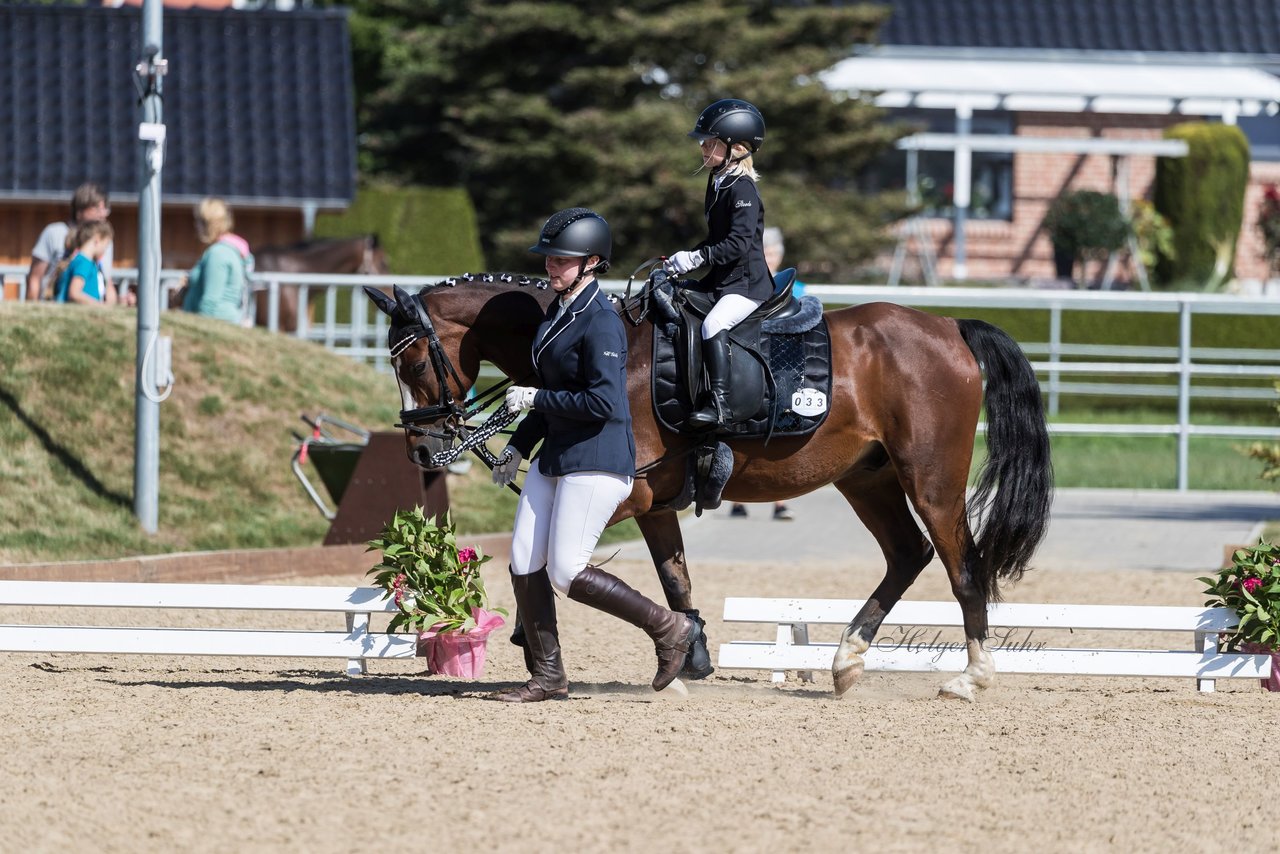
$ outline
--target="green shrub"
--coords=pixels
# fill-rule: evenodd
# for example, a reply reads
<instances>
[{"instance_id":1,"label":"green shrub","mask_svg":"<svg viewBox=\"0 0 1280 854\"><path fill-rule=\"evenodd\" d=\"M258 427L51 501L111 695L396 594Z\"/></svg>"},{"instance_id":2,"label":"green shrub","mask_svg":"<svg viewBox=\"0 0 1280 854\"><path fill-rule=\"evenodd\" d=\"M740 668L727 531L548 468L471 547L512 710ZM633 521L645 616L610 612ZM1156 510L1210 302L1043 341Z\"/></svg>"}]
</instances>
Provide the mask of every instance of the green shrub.
<instances>
[{"instance_id":1,"label":"green shrub","mask_svg":"<svg viewBox=\"0 0 1280 854\"><path fill-rule=\"evenodd\" d=\"M1076 262L1098 257L1121 248L1130 234L1129 226L1114 195L1090 190L1076 190L1059 195L1050 206L1045 218L1044 225L1056 249L1070 253Z\"/></svg>"},{"instance_id":2,"label":"green shrub","mask_svg":"<svg viewBox=\"0 0 1280 854\"><path fill-rule=\"evenodd\" d=\"M1174 232L1174 243L1178 248L1176 256L1162 254L1157 263L1157 282L1167 288L1212 290L1230 278L1243 216L1244 195L1249 175L1250 152L1247 140L1238 127L1197 122L1178 125L1165 130L1165 138L1187 141L1188 156L1181 158L1157 158L1154 200L1156 208L1168 221Z\"/></svg>"},{"instance_id":3,"label":"green shrub","mask_svg":"<svg viewBox=\"0 0 1280 854\"><path fill-rule=\"evenodd\" d=\"M478 233L474 208L465 190L460 188L399 187L383 184L368 184L361 187L352 206L341 214L323 213L317 217L315 232L317 237L338 237L369 233L377 234L385 250L391 272L412 275L452 274L485 270L485 264Z\"/></svg>"}]
</instances>

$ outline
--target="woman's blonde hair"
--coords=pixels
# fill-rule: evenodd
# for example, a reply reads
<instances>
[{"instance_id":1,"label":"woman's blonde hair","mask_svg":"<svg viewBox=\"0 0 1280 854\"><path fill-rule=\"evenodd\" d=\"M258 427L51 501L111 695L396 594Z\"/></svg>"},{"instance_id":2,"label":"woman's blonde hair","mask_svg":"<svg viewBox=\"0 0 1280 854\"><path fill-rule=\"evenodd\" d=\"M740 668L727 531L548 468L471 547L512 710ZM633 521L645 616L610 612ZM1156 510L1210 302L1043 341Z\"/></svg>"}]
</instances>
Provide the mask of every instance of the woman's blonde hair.
<instances>
[{"instance_id":1,"label":"woman's blonde hair","mask_svg":"<svg viewBox=\"0 0 1280 854\"><path fill-rule=\"evenodd\" d=\"M194 208L195 225L198 237L202 243L211 244L227 233L231 232L234 226L234 221L232 213L229 207L223 199L215 197L205 197Z\"/></svg>"}]
</instances>

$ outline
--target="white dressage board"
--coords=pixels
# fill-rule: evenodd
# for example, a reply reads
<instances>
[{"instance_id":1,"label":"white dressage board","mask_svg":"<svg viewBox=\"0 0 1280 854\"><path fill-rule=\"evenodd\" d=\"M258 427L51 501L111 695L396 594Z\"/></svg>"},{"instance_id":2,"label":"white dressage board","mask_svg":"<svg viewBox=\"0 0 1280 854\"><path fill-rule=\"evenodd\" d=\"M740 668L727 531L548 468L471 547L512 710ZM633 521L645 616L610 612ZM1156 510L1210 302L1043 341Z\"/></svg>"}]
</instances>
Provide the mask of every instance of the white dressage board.
<instances>
[{"instance_id":1,"label":"white dressage board","mask_svg":"<svg viewBox=\"0 0 1280 854\"><path fill-rule=\"evenodd\" d=\"M1268 678L1271 670L1270 656L1220 652L1218 635L1235 627L1237 616L1231 609L1160 606L1064 605L996 603L989 606L988 615L993 638L1000 638L999 629L1076 629L1179 632L1189 635L1187 648L1167 650L1078 648L1052 649L1035 642L1030 632L1023 640L1004 635L1003 642L990 644L997 672L1022 673L1196 678L1200 691L1212 691L1215 678ZM783 681L786 671L799 670L803 679L811 670L830 669L837 644L808 642L808 626L816 624L846 625L852 621L865 600L783 599L731 597L725 600L724 621L775 624L776 633L774 641L735 641L719 645L718 668L774 670L773 682ZM943 642L933 637L902 632L879 637L864 656L867 670L960 672L968 663L963 642ZM940 601L903 601L894 606L883 625L926 628L963 626L959 603Z\"/></svg>"},{"instance_id":2,"label":"white dressage board","mask_svg":"<svg viewBox=\"0 0 1280 854\"><path fill-rule=\"evenodd\" d=\"M331 612L345 616L345 631L277 631L266 625L259 629L202 629L194 613L191 628L18 625L0 625L0 652L33 652L330 658L347 660L347 673L354 675L366 672L368 658L414 658L417 640L410 634L370 633L370 615L396 610L380 588L258 585L24 581L0 580L0 606L99 608L178 609L200 612L215 610Z\"/></svg>"}]
</instances>

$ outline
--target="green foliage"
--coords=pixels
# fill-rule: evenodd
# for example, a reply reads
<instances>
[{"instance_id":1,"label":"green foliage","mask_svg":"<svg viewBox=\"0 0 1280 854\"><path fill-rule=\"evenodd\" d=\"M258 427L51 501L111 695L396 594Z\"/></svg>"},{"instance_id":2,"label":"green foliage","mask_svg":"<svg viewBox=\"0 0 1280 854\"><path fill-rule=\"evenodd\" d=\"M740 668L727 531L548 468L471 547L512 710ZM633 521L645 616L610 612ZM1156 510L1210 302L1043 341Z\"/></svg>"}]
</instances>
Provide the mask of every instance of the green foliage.
<instances>
[{"instance_id":1,"label":"green foliage","mask_svg":"<svg viewBox=\"0 0 1280 854\"><path fill-rule=\"evenodd\" d=\"M1254 442L1242 449L1246 455L1263 462L1264 467L1260 477L1266 481L1275 481L1280 480L1280 443ZM1280 392L1280 383L1276 383L1276 389ZM1277 405L1277 412L1280 412L1280 405Z\"/></svg>"},{"instance_id":2,"label":"green foliage","mask_svg":"<svg viewBox=\"0 0 1280 854\"><path fill-rule=\"evenodd\" d=\"M1230 565L1219 571L1217 575L1198 579L1207 586L1206 593L1212 597L1205 602L1206 606L1232 608L1239 616L1239 625L1228 637L1228 649L1236 650L1243 644L1253 644L1272 649L1280 647L1280 547L1260 539L1256 546L1235 550Z\"/></svg>"},{"instance_id":3,"label":"green foliage","mask_svg":"<svg viewBox=\"0 0 1280 854\"><path fill-rule=\"evenodd\" d=\"M1156 264L1161 256L1172 259L1177 257L1176 245L1174 241L1174 232L1167 219L1157 211L1152 203L1143 198L1132 202L1130 225L1138 244L1139 260L1150 276L1154 274Z\"/></svg>"},{"instance_id":4,"label":"green foliage","mask_svg":"<svg viewBox=\"0 0 1280 854\"><path fill-rule=\"evenodd\" d=\"M1192 121L1166 129L1165 138L1185 140L1190 148L1187 158L1157 158L1154 198L1155 207L1172 227L1177 255L1161 254L1156 269L1156 284L1175 289L1214 290L1231 277L1233 259L1243 219L1244 196L1249 176L1250 153L1246 137L1238 127Z\"/></svg>"},{"instance_id":5,"label":"green foliage","mask_svg":"<svg viewBox=\"0 0 1280 854\"><path fill-rule=\"evenodd\" d=\"M1043 224L1055 246L1070 252L1077 262L1090 258L1100 257L1123 246L1129 235L1129 225L1120 209L1118 201L1114 195L1090 190L1076 190L1060 194L1050 205Z\"/></svg>"},{"instance_id":6,"label":"green foliage","mask_svg":"<svg viewBox=\"0 0 1280 854\"><path fill-rule=\"evenodd\" d=\"M318 237L335 237L372 233L377 235L384 248L390 272L414 275L447 274L485 269L485 264L479 241L475 212L466 191L460 188L399 187L383 183L368 183L359 189L355 202L343 214L323 213L317 217L315 232Z\"/></svg>"},{"instance_id":7,"label":"green foliage","mask_svg":"<svg viewBox=\"0 0 1280 854\"><path fill-rule=\"evenodd\" d=\"M903 133L870 104L827 91L816 77L857 43L869 43L889 10L884 6L713 0L694 4L676 0L611 5L585 0L534 3L527 0L398 0L353 0L351 20L363 172L409 183L466 188L476 207L486 254L495 268L521 270L538 265L526 252L546 217L563 206L586 205L601 211L615 229L615 270L629 269L647 257L689 247L706 235L702 208L705 179L696 145L685 136L702 107L721 96L744 97L761 107L769 127L766 143L755 160L770 224L784 228L791 256L808 280L843 279L884 244L883 225L906 212L906 200L898 195L864 196L853 187L853 176Z\"/></svg>"},{"instance_id":8,"label":"green foliage","mask_svg":"<svg viewBox=\"0 0 1280 854\"><path fill-rule=\"evenodd\" d=\"M447 514L441 524L426 518L421 506L409 511L397 511L379 536L369 542L369 551L381 551L381 561L367 572L395 603L398 610L388 625L388 632L403 630L418 632L433 628L440 632L469 630L476 627L475 610L488 607L480 567L491 558L472 547L457 548L456 527ZM492 609L506 616L505 609Z\"/></svg>"}]
</instances>

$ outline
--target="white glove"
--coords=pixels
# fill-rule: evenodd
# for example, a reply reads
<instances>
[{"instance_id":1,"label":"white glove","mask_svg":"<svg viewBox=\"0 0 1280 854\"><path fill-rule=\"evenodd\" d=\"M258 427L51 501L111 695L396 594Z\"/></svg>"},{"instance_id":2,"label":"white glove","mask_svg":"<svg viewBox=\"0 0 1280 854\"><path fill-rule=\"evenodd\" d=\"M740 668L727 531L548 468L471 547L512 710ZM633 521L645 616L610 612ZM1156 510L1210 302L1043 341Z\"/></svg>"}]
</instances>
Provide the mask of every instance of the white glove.
<instances>
[{"instance_id":1,"label":"white glove","mask_svg":"<svg viewBox=\"0 0 1280 854\"><path fill-rule=\"evenodd\" d=\"M513 482L518 472L519 464L522 459L522 454L516 449L509 445L499 459L499 463L494 468L492 474L493 483L500 486L506 486Z\"/></svg>"},{"instance_id":2,"label":"white glove","mask_svg":"<svg viewBox=\"0 0 1280 854\"><path fill-rule=\"evenodd\" d=\"M704 259L701 251L682 251L673 254L663 264L665 270L678 276L682 276L703 265Z\"/></svg>"},{"instance_id":3,"label":"white glove","mask_svg":"<svg viewBox=\"0 0 1280 854\"><path fill-rule=\"evenodd\" d=\"M534 399L537 389L529 387L512 386L506 391L505 405L508 412L514 415L525 409L531 409L534 403Z\"/></svg>"}]
</instances>

